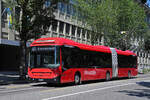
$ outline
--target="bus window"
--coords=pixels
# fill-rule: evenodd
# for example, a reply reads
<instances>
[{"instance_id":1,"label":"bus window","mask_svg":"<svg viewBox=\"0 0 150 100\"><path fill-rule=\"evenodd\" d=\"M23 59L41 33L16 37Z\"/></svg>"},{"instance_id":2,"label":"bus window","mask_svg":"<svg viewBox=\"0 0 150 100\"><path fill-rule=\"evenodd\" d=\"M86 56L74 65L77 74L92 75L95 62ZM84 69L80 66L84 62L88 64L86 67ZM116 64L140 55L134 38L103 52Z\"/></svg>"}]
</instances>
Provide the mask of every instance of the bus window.
<instances>
[{"instance_id":1,"label":"bus window","mask_svg":"<svg viewBox=\"0 0 150 100\"><path fill-rule=\"evenodd\" d=\"M58 47L50 47L42 46L38 46L36 47L32 47L30 53L31 54L30 65L32 68L54 68L59 66L59 61L60 63L59 58L59 51Z\"/></svg>"}]
</instances>

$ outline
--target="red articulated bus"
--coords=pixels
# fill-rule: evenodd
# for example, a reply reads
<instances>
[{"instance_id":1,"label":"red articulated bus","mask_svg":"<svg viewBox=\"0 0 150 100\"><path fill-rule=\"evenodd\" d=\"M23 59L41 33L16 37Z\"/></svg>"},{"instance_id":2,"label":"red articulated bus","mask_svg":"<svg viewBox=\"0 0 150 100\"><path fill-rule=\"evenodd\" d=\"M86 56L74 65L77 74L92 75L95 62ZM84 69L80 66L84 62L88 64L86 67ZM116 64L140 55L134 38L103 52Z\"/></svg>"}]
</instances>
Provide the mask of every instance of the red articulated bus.
<instances>
[{"instance_id":1,"label":"red articulated bus","mask_svg":"<svg viewBox=\"0 0 150 100\"><path fill-rule=\"evenodd\" d=\"M84 44L78 43L74 41L68 39L62 38L53 38L49 37L51 38L41 38L36 40L30 45L29 64L28 70L28 74L30 78L42 80L47 82L48 83L63 83L74 82L75 84L79 84L83 81L94 80L104 79L109 80L112 78L125 77L129 77L135 76L138 74L137 67L137 58L136 54L130 51L125 51L117 50L117 49L104 46L95 46Z\"/></svg>"}]
</instances>

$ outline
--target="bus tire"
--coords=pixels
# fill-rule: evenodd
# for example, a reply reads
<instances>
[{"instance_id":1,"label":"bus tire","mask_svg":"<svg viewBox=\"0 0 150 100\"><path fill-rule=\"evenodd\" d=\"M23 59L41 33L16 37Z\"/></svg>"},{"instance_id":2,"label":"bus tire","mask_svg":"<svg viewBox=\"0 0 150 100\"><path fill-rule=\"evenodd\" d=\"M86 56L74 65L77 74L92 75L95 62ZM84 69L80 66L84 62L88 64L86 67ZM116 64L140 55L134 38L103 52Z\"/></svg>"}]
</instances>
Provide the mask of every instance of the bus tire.
<instances>
[{"instance_id":1,"label":"bus tire","mask_svg":"<svg viewBox=\"0 0 150 100\"><path fill-rule=\"evenodd\" d=\"M76 73L74 77L74 84L77 85L81 84L81 75L78 73Z\"/></svg>"},{"instance_id":2,"label":"bus tire","mask_svg":"<svg viewBox=\"0 0 150 100\"><path fill-rule=\"evenodd\" d=\"M108 71L106 74L106 81L110 81L110 73Z\"/></svg>"},{"instance_id":3,"label":"bus tire","mask_svg":"<svg viewBox=\"0 0 150 100\"><path fill-rule=\"evenodd\" d=\"M132 78L131 73L131 71L128 71L128 79L131 79Z\"/></svg>"}]
</instances>

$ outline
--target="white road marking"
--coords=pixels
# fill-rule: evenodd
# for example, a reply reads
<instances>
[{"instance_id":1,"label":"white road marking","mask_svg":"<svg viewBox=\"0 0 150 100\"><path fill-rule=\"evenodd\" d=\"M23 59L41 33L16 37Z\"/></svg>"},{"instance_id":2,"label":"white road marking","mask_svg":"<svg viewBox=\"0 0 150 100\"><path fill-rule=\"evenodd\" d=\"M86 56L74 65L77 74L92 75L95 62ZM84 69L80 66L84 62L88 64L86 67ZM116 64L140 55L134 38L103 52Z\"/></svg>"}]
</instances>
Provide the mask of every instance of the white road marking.
<instances>
[{"instance_id":1,"label":"white road marking","mask_svg":"<svg viewBox=\"0 0 150 100\"><path fill-rule=\"evenodd\" d=\"M83 85L74 86L61 88L62 89L69 89L75 87L76 88L81 87L94 86L102 85L107 84L107 85L119 83L125 82L128 80L113 80L115 81L101 82L95 83ZM135 78L133 79L128 79L129 83L130 81L134 82L132 81L137 82L140 80L141 81L147 79L149 78ZM53 89L41 90L42 93L51 92L51 91L60 90L60 88L56 88L58 89ZM142 79L143 80L141 80L141 79Z\"/></svg>"},{"instance_id":2,"label":"white road marking","mask_svg":"<svg viewBox=\"0 0 150 100\"><path fill-rule=\"evenodd\" d=\"M43 100L49 100L61 98L70 96L82 94L91 92L95 91L108 89L112 88L125 86L130 85L137 84L135 83L127 83L129 84L124 84L112 86L102 88L94 89L86 91L79 92L70 94L62 95L48 98L42 99Z\"/></svg>"},{"instance_id":3,"label":"white road marking","mask_svg":"<svg viewBox=\"0 0 150 100\"><path fill-rule=\"evenodd\" d=\"M124 86L129 85L136 84L136 82L146 81L150 81L150 80L145 80L149 78L149 77L146 78L139 78L131 79L132 83L131 82L126 84L119 85L106 87L102 88L94 89L86 91L76 92L78 93L68 94L59 96L53 97L42 99L43 100L51 100L52 99L65 97L75 95L86 93L94 91L103 90L111 88ZM31 87L22 89L17 89L17 86L10 86L6 87L8 86L5 86L6 89L11 89L11 87L14 89L16 88L17 90L2 90L4 89L0 90L0 94L3 93L7 93L18 92L28 90L36 89L40 89L41 88L42 89L44 87L33 87L29 88ZM123 81L127 81L125 80L121 80L117 81L110 81L111 85L113 83L118 83ZM90 86L97 85L97 83L93 83L95 84L87 84L86 87L87 85ZM107 84L105 82L101 82L98 84ZM86 85L81 86L83 85L79 85L79 87L83 87ZM66 87L63 89L69 88L73 88L71 87ZM49 90L44 90L45 92L49 92ZM5 88L2 86L2 87L0 86L1 88ZM23 88L22 87L22 86L18 86L19 87ZM54 90L56 89L52 89L51 90L51 91ZM26 86L27 85L23 86L26 87ZM59 89L57 89L57 90L61 90ZM134 80L134 84L133 82ZM109 83L108 81L107 83Z\"/></svg>"}]
</instances>

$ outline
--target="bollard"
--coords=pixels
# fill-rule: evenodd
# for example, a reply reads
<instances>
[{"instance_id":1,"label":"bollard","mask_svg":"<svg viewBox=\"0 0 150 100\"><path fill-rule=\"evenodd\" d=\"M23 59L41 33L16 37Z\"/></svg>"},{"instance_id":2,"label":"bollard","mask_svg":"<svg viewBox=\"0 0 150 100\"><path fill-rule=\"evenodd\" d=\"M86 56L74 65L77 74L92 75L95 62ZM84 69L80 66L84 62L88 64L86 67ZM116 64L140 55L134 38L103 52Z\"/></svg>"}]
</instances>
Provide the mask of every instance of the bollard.
<instances>
[{"instance_id":1,"label":"bollard","mask_svg":"<svg viewBox=\"0 0 150 100\"><path fill-rule=\"evenodd\" d=\"M19 79L24 80L26 79L26 76L24 72L24 68L25 67L21 66L19 68Z\"/></svg>"}]
</instances>

